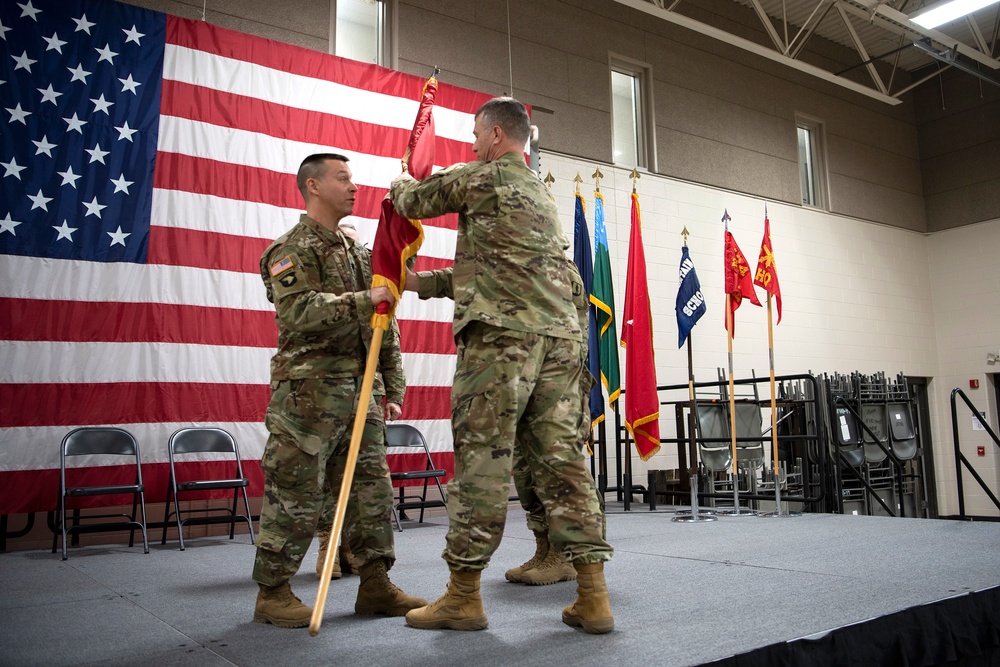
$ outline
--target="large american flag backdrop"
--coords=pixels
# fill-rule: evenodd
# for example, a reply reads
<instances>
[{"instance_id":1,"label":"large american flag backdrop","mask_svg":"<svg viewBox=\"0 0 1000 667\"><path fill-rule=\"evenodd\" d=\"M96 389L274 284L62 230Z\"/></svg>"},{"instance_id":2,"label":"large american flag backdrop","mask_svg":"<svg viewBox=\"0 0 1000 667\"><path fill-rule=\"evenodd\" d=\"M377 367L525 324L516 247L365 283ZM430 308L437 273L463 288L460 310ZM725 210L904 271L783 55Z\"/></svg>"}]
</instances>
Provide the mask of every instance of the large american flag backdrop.
<instances>
[{"instance_id":1,"label":"large american flag backdrop","mask_svg":"<svg viewBox=\"0 0 1000 667\"><path fill-rule=\"evenodd\" d=\"M259 495L263 478L257 465L266 437L262 422L269 395L269 360L277 341L272 305L267 302L257 268L261 251L295 222L303 205L293 177L303 157L316 151L347 154L359 188L354 220L364 239L373 239L380 201L397 173L425 80L421 78L115 2L100 0L4 0L0 5L0 188L0 514L52 510L57 496L60 440L71 428L84 425L119 425L135 434L142 451L148 502L165 499L168 435L183 425L219 425L235 434ZM450 300L419 301L410 294L398 308L408 388L402 417L426 434L440 466L452 469L449 396L454 363ZM474 111L489 97L442 83L435 110L437 164L470 160ZM429 220L417 269L449 266L454 256L456 220ZM121 469L94 459L81 475L108 481ZM207 470L223 464L208 460L195 464Z\"/></svg>"}]
</instances>

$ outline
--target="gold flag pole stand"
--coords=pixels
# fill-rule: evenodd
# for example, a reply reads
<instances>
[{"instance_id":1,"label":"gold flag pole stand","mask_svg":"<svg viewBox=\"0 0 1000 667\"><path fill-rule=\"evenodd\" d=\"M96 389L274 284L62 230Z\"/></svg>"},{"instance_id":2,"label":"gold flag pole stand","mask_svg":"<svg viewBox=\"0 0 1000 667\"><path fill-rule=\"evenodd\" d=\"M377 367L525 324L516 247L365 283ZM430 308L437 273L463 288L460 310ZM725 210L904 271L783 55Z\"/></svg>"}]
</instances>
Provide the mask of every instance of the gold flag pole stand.
<instances>
[{"instance_id":1,"label":"gold flag pole stand","mask_svg":"<svg viewBox=\"0 0 1000 667\"><path fill-rule=\"evenodd\" d=\"M776 389L774 363L773 323L772 310L772 295L768 291L767 302L768 336L770 375L770 395L772 452L773 472L775 488L775 510L771 512L759 512L758 516L767 518L774 517L778 518L801 516L801 512L783 511L781 504L781 485L788 476L782 474L778 452L778 447L776 397Z\"/></svg>"},{"instance_id":2,"label":"gold flag pole stand","mask_svg":"<svg viewBox=\"0 0 1000 667\"><path fill-rule=\"evenodd\" d=\"M736 438L736 411L734 387L733 340L733 311L731 307L732 294L727 293L726 302L726 321L728 345L728 374L729 406L732 468L731 477L733 488L734 505L732 509L720 510L719 514L725 516L754 516L754 512L741 508L739 498L738 456Z\"/></svg>"},{"instance_id":3,"label":"gold flag pole stand","mask_svg":"<svg viewBox=\"0 0 1000 667\"><path fill-rule=\"evenodd\" d=\"M335 515L320 579L319 587L309 626L309 635L315 637L319 632L331 578L334 560L338 551L340 537L344 524L352 484L373 387L383 335L388 328L389 315L377 315L373 320L373 332L366 363L366 369L359 395L350 444L342 482L337 501Z\"/></svg>"},{"instance_id":4,"label":"gold flag pole stand","mask_svg":"<svg viewBox=\"0 0 1000 667\"><path fill-rule=\"evenodd\" d=\"M691 509L678 510L671 521L687 523L714 521L718 520L714 510L699 511L698 502L698 479L697 452L697 429L699 428L694 383L692 338L693 328L688 333L686 342L687 346L689 402L688 424L689 438L689 458L690 462L689 473L690 497ZM688 230L684 227L681 233L684 239L683 245L687 247Z\"/></svg>"}]
</instances>

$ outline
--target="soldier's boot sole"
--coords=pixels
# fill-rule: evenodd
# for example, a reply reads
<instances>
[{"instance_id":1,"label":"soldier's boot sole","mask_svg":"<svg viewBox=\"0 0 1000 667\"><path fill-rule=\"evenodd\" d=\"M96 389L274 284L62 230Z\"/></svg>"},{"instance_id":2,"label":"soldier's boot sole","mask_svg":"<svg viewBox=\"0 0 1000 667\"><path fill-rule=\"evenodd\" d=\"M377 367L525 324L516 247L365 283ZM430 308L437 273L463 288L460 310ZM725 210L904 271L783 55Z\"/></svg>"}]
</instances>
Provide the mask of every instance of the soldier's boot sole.
<instances>
[{"instance_id":1,"label":"soldier's boot sole","mask_svg":"<svg viewBox=\"0 0 1000 667\"><path fill-rule=\"evenodd\" d=\"M311 618L300 619L286 619L271 616L262 612L255 612L253 618L254 622L265 624L271 624L280 628L299 628L308 626Z\"/></svg>"}]
</instances>

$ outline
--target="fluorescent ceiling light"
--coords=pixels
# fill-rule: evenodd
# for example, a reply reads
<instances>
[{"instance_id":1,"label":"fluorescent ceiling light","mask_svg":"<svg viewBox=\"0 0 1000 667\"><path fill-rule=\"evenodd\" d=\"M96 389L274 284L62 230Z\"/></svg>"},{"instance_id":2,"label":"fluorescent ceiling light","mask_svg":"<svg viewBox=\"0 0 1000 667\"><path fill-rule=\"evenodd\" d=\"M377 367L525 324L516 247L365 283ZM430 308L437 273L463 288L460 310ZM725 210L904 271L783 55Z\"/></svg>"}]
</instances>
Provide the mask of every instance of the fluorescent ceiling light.
<instances>
[{"instance_id":1,"label":"fluorescent ceiling light","mask_svg":"<svg viewBox=\"0 0 1000 667\"><path fill-rule=\"evenodd\" d=\"M931 6L915 16L911 17L911 21L927 29L935 28L995 3L1000 0L946 0Z\"/></svg>"}]
</instances>

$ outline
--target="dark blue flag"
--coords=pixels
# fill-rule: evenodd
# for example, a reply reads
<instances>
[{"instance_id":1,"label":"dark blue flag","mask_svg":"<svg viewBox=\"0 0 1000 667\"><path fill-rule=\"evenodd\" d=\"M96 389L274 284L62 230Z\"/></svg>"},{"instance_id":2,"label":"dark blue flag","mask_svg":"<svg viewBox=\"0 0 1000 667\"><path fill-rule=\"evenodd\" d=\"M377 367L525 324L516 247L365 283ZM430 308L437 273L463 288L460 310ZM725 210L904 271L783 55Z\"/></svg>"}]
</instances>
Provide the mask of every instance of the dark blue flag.
<instances>
[{"instance_id":1,"label":"dark blue flag","mask_svg":"<svg viewBox=\"0 0 1000 667\"><path fill-rule=\"evenodd\" d=\"M576 193L574 236L574 261L580 273L588 299L592 289L593 279L593 258L591 249L590 236L584 212L584 200L580 194ZM589 338L588 342L589 356L588 368L595 378L600 378L599 337L595 309L591 303L588 307L589 319ZM596 382L590 393L589 403L592 427L604 419L604 407L600 382Z\"/></svg>"},{"instance_id":2,"label":"dark blue flag","mask_svg":"<svg viewBox=\"0 0 1000 667\"><path fill-rule=\"evenodd\" d=\"M680 284L676 300L676 311L678 326L678 348L682 347L692 328L706 312L705 300L700 288L700 284L693 264L687 246L683 246L679 269Z\"/></svg>"}]
</instances>

